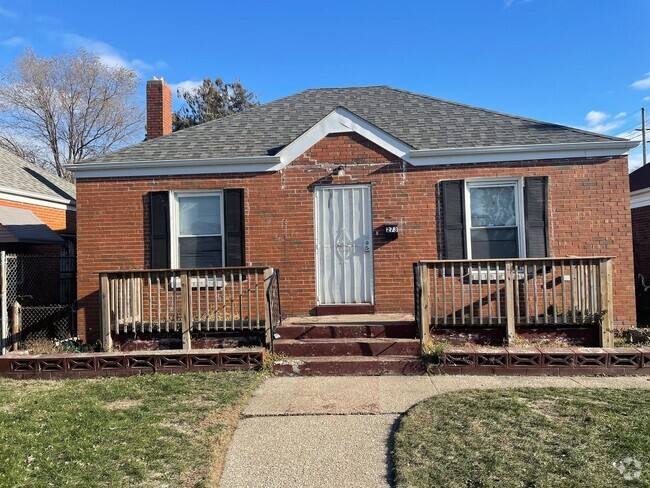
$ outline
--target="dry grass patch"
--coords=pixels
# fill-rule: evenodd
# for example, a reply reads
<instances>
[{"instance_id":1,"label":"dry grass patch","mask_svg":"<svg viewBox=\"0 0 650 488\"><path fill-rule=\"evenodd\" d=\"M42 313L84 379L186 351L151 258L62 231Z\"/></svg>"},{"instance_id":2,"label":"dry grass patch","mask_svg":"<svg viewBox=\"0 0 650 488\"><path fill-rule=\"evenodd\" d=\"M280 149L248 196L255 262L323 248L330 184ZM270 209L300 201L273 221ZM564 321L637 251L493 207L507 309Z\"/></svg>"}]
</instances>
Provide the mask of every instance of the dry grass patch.
<instances>
[{"instance_id":1,"label":"dry grass patch","mask_svg":"<svg viewBox=\"0 0 650 488\"><path fill-rule=\"evenodd\" d=\"M242 371L215 373L196 373L180 375L157 375L87 380L41 381L22 381L0 380L0 486L88 486L191 487L214 486L218 481L226 449L244 404L261 379L260 373Z\"/></svg>"}]
</instances>

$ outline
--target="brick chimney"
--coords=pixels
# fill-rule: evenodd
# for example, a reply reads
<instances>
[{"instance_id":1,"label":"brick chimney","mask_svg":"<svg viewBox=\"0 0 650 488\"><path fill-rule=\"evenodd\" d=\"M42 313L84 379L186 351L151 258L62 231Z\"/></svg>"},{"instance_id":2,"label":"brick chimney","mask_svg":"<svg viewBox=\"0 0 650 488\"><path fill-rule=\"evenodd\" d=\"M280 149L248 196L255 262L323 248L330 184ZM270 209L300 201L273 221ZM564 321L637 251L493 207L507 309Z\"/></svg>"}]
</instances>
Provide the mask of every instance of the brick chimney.
<instances>
[{"instance_id":1,"label":"brick chimney","mask_svg":"<svg viewBox=\"0 0 650 488\"><path fill-rule=\"evenodd\" d=\"M146 110L147 114L146 131L146 140L152 139L172 133L172 93L170 88L162 78L158 79L154 77L154 79L147 81L146 90Z\"/></svg>"}]
</instances>

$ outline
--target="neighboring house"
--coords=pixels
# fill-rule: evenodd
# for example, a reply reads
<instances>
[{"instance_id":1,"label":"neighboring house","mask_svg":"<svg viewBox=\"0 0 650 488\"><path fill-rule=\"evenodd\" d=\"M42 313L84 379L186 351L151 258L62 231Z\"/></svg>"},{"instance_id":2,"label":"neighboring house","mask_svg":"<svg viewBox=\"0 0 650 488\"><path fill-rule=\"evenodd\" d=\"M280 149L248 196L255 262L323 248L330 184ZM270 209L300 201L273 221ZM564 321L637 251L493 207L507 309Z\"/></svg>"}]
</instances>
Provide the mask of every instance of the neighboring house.
<instances>
[{"instance_id":1,"label":"neighboring house","mask_svg":"<svg viewBox=\"0 0 650 488\"><path fill-rule=\"evenodd\" d=\"M481 259L584 256L614 256L613 277L614 324L625 327L635 324L633 262L626 153L637 144L621 139L461 104L383 86L308 90L241 113L171 134L171 92L162 80L148 81L148 140L76 166L78 211L79 333L91 341L99 336L98 271L265 265L281 270L282 315L289 316L351 312L413 312L413 262L429 259ZM146 300L137 313L148 309Z\"/></svg>"},{"instance_id":2,"label":"neighboring house","mask_svg":"<svg viewBox=\"0 0 650 488\"><path fill-rule=\"evenodd\" d=\"M74 254L76 235L76 205L74 184L20 158L7 150L0 148L0 249L11 253L26 254Z\"/></svg>"},{"instance_id":3,"label":"neighboring house","mask_svg":"<svg viewBox=\"0 0 650 488\"><path fill-rule=\"evenodd\" d=\"M640 167L629 175L631 198L632 229L634 257L634 267L636 279L637 303L637 312L647 320L650 313L650 165Z\"/></svg>"}]
</instances>

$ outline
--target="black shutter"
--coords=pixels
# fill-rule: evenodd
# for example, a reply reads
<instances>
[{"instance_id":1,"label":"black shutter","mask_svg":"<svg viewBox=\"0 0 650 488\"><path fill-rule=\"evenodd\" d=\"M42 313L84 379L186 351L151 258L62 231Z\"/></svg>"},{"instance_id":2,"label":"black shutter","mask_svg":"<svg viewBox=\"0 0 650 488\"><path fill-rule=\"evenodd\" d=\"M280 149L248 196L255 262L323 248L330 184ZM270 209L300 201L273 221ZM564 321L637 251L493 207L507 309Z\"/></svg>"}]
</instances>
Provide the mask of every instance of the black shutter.
<instances>
[{"instance_id":1,"label":"black shutter","mask_svg":"<svg viewBox=\"0 0 650 488\"><path fill-rule=\"evenodd\" d=\"M444 232L445 254L446 259L465 259L467 255L466 248L465 216L464 193L465 189L463 180L452 180L441 182L444 225Z\"/></svg>"},{"instance_id":2,"label":"black shutter","mask_svg":"<svg viewBox=\"0 0 650 488\"><path fill-rule=\"evenodd\" d=\"M525 225L526 243L526 253L528 258L537 258L548 257L548 177L525 177L524 198Z\"/></svg>"},{"instance_id":3,"label":"black shutter","mask_svg":"<svg viewBox=\"0 0 650 488\"><path fill-rule=\"evenodd\" d=\"M155 269L166 269L170 267L170 252L169 197L169 193L164 190L159 192L149 192L149 199L150 239L150 268Z\"/></svg>"},{"instance_id":4,"label":"black shutter","mask_svg":"<svg viewBox=\"0 0 650 488\"><path fill-rule=\"evenodd\" d=\"M245 241L244 232L245 228L244 213L244 189L226 189L224 193L225 238L225 266L244 266L245 252Z\"/></svg>"}]
</instances>

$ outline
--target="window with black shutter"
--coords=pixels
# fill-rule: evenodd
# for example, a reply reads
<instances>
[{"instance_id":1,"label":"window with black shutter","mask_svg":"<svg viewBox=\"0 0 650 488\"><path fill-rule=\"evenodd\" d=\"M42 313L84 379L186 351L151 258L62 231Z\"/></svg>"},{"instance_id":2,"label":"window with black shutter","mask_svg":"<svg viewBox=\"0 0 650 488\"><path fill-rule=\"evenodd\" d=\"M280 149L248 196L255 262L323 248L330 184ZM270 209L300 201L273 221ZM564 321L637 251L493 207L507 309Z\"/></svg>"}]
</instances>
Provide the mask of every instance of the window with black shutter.
<instances>
[{"instance_id":1,"label":"window with black shutter","mask_svg":"<svg viewBox=\"0 0 650 488\"><path fill-rule=\"evenodd\" d=\"M453 180L441 182L444 229L445 259L489 259L535 257L547 257L549 252L548 237L548 188L547 177L528 177L530 178Z\"/></svg>"},{"instance_id":2,"label":"window with black shutter","mask_svg":"<svg viewBox=\"0 0 650 488\"><path fill-rule=\"evenodd\" d=\"M151 247L151 268L198 268L232 266L243 266L245 253L244 248L244 230L243 189L230 189L215 191L192 191L154 192L150 193Z\"/></svg>"}]
</instances>

